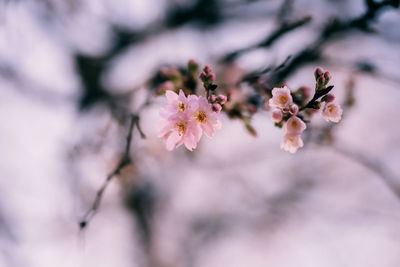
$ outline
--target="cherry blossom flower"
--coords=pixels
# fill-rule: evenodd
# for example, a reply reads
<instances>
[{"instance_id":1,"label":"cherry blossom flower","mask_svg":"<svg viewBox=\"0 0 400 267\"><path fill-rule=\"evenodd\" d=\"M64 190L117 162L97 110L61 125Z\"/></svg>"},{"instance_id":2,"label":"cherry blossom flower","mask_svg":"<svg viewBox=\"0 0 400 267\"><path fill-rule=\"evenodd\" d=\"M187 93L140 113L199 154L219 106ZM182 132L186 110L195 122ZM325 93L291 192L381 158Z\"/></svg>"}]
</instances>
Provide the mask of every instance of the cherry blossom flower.
<instances>
[{"instance_id":1,"label":"cherry blossom flower","mask_svg":"<svg viewBox=\"0 0 400 267\"><path fill-rule=\"evenodd\" d=\"M339 104L337 104L333 102L323 102L321 107L322 111L322 117L327 121L331 121L336 123L340 121L342 116L343 111Z\"/></svg>"},{"instance_id":2,"label":"cherry blossom flower","mask_svg":"<svg viewBox=\"0 0 400 267\"><path fill-rule=\"evenodd\" d=\"M181 90L179 91L179 95L174 92L175 91L167 90L165 94L167 98L168 102L168 103L164 108L160 109L160 115L164 118L168 119L170 117L181 113L182 114L186 111L188 110L189 100L185 95L183 91Z\"/></svg>"},{"instance_id":3,"label":"cherry blossom flower","mask_svg":"<svg viewBox=\"0 0 400 267\"><path fill-rule=\"evenodd\" d=\"M301 147L303 147L304 144L299 134L286 134L283 138L283 139L281 143L281 147L282 149L291 153L296 153L297 149Z\"/></svg>"},{"instance_id":4,"label":"cherry blossom flower","mask_svg":"<svg viewBox=\"0 0 400 267\"><path fill-rule=\"evenodd\" d=\"M179 95L172 91L166 91L166 95L168 102L166 106L160 109L160 114L163 119L159 123L158 127L159 137L166 141L166 146L167 150L171 150L184 144L187 149L191 151L196 148L199 141L203 133L209 137L212 137L217 129L221 128L221 123L219 119L219 111L215 112L211 104L203 96L189 95L187 98L181 89Z\"/></svg>"},{"instance_id":5,"label":"cherry blossom flower","mask_svg":"<svg viewBox=\"0 0 400 267\"><path fill-rule=\"evenodd\" d=\"M299 118L295 116L292 116L292 117L288 119L283 128L286 135L287 134L296 134L298 135L302 133L306 128L306 124Z\"/></svg>"},{"instance_id":6,"label":"cherry blossom flower","mask_svg":"<svg viewBox=\"0 0 400 267\"><path fill-rule=\"evenodd\" d=\"M290 89L286 86L282 87L284 88L274 88L272 91L272 97L273 98L269 99L269 105L272 107L274 107L282 109L286 108L293 103L293 98L292 98Z\"/></svg>"},{"instance_id":7,"label":"cherry blossom flower","mask_svg":"<svg viewBox=\"0 0 400 267\"><path fill-rule=\"evenodd\" d=\"M197 143L201 136L198 125L192 120L188 120L186 115L183 114L179 116L173 116L168 120L164 120L160 121L158 127L159 133L159 137L166 141L166 146L167 150L171 151L176 147L180 147L183 143L187 149L191 151L197 147Z\"/></svg>"},{"instance_id":8,"label":"cherry blossom flower","mask_svg":"<svg viewBox=\"0 0 400 267\"><path fill-rule=\"evenodd\" d=\"M276 124L277 123L281 122L283 118L283 114L281 110L280 109L276 109L272 111L271 116L272 122L273 120Z\"/></svg>"},{"instance_id":9,"label":"cherry blossom flower","mask_svg":"<svg viewBox=\"0 0 400 267\"><path fill-rule=\"evenodd\" d=\"M212 137L217 129L221 129L221 123L219 119L219 112L213 111L212 105L208 103L207 99L201 96L192 95L193 97L193 101L190 106L193 113L193 117L194 119L202 130L208 137Z\"/></svg>"}]
</instances>

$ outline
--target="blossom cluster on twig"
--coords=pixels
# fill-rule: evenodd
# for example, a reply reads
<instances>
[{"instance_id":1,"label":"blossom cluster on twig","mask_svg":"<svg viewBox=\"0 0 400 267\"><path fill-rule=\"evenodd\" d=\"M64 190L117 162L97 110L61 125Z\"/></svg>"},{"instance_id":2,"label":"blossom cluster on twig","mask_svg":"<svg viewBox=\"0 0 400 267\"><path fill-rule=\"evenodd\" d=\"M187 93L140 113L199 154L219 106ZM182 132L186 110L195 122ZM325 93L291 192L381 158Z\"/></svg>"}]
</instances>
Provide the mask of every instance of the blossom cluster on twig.
<instances>
[{"instance_id":1,"label":"blossom cluster on twig","mask_svg":"<svg viewBox=\"0 0 400 267\"><path fill-rule=\"evenodd\" d=\"M271 118L277 127L282 128L285 133L280 148L293 154L304 145L301 135L306 129L307 125L314 114L321 110L321 115L326 121L339 122L343 112L342 108L334 101L335 97L331 92L333 86L328 84L331 79L331 74L319 67L314 71L315 81L315 92L311 98L311 88L304 86L293 92L285 83L280 87L276 87L271 90L269 95L254 95L243 102L227 101L232 99L233 91L228 91L228 96L215 94L217 86L214 82L216 77L209 66L204 67L199 76L205 91L205 96L197 95L196 92L198 64L192 59L188 64L187 71L179 70L175 68L163 69L161 75L168 79L159 85L158 90L164 92L168 102L166 106L160 109L161 120L158 125L159 137L166 141L167 151L183 145L191 151L197 147L203 133L208 137L212 137L217 129L221 129L220 113L224 112L231 118L240 118L244 123L249 133L256 137L257 132L250 124L251 115L257 112L257 107L264 101L264 109L271 110ZM177 90L177 86L183 87ZM230 102L228 106L223 104Z\"/></svg>"},{"instance_id":2,"label":"blossom cluster on twig","mask_svg":"<svg viewBox=\"0 0 400 267\"><path fill-rule=\"evenodd\" d=\"M314 96L307 103L307 100L310 96L310 87L302 87L293 93L286 85L282 88L274 88L272 91L272 96L268 101L269 106L275 108L271 113L271 117L276 126L283 128L285 134L281 143L281 147L282 149L291 153L295 153L298 149L304 145L301 135L303 131L307 128L306 124L313 114L321 109L322 117L327 121L340 122L343 111L339 104L334 102L335 96L329 92L333 89L333 86L327 86L331 78L331 74L322 70L319 66L314 73L316 84Z\"/></svg>"},{"instance_id":3,"label":"blossom cluster on twig","mask_svg":"<svg viewBox=\"0 0 400 267\"><path fill-rule=\"evenodd\" d=\"M190 151L196 148L198 143L201 138L203 133L208 137L212 137L217 129L221 129L220 112L227 99L226 95L215 95L215 90L218 86L213 83L215 79L215 75L207 65L200 74L200 78L206 92L206 96L199 96L192 94L185 95L184 91L180 89L178 94L171 90L166 90L165 94L168 102L166 106L159 110L162 118L158 125L159 137L166 141L166 146L167 150L172 150L176 147L183 145ZM196 70L194 61L189 61L188 68L190 73Z\"/></svg>"}]
</instances>

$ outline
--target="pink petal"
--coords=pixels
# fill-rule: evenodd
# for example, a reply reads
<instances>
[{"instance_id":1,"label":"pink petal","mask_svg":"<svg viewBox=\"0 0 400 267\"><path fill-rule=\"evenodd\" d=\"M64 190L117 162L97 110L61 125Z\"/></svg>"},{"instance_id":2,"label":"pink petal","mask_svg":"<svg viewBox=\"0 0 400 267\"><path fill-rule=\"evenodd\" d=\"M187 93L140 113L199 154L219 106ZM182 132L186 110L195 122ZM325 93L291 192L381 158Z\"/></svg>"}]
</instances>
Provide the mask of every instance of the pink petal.
<instances>
[{"instance_id":1,"label":"pink petal","mask_svg":"<svg viewBox=\"0 0 400 267\"><path fill-rule=\"evenodd\" d=\"M178 95L173 91L171 90L167 90L165 94L169 103L174 101L178 99Z\"/></svg>"},{"instance_id":2,"label":"pink petal","mask_svg":"<svg viewBox=\"0 0 400 267\"><path fill-rule=\"evenodd\" d=\"M166 146L167 150L172 151L175 147L175 146L181 137L175 132L172 132L167 139L166 144Z\"/></svg>"}]
</instances>

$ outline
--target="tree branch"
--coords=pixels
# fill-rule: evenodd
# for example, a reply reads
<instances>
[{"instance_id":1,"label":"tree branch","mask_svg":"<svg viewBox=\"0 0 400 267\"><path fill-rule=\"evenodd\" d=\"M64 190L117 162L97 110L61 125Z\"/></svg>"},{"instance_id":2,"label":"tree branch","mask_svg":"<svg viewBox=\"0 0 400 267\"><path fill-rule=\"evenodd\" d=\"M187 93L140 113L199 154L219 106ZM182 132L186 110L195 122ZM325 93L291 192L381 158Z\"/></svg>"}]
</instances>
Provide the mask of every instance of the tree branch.
<instances>
[{"instance_id":1,"label":"tree branch","mask_svg":"<svg viewBox=\"0 0 400 267\"><path fill-rule=\"evenodd\" d=\"M122 155L120 160L115 169L108 174L103 184L97 192L93 203L91 207L87 210L79 224L80 229L84 229L88 224L95 214L99 207L104 193L107 187L112 179L120 174L121 170L132 162L130 155L130 151L133 131L135 126L138 130L142 138L146 138L142 131L139 123L140 119L139 115L135 114L131 114L129 127L128 132L126 139L126 143L123 155Z\"/></svg>"}]
</instances>

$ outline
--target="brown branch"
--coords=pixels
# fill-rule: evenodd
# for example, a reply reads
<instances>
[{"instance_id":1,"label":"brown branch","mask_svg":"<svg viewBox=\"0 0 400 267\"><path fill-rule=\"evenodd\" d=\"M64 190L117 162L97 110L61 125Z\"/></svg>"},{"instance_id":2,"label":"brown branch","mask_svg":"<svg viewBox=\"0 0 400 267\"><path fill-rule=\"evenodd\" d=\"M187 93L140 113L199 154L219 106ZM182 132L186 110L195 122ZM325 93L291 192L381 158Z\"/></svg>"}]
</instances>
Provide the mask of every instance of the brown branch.
<instances>
[{"instance_id":1,"label":"brown branch","mask_svg":"<svg viewBox=\"0 0 400 267\"><path fill-rule=\"evenodd\" d=\"M111 180L115 177L119 175L123 168L128 165L132 162L130 155L130 151L132 140L132 136L135 125L140 134L141 138L146 138L141 128L139 123L140 119L139 115L135 114L131 114L129 127L128 132L126 139L126 143L123 155L122 155L120 160L115 169L108 174L103 184L97 192L94 202L84 215L79 224L80 229L84 229L88 224L95 214L99 207L104 193Z\"/></svg>"},{"instance_id":2,"label":"brown branch","mask_svg":"<svg viewBox=\"0 0 400 267\"><path fill-rule=\"evenodd\" d=\"M321 97L327 94L332 90L334 86L329 86L324 89L320 90L316 90L314 95L312 99L304 106L299 109L299 111L301 111L307 108L312 108L316 105L316 101Z\"/></svg>"},{"instance_id":3,"label":"brown branch","mask_svg":"<svg viewBox=\"0 0 400 267\"><path fill-rule=\"evenodd\" d=\"M239 56L244 53L254 49L271 46L272 44L287 33L288 33L308 23L311 21L311 16L306 16L308 17L301 18L301 19L290 22L285 22L281 23L277 29L272 32L269 36L259 43L251 46L231 52L223 57L221 61L224 62L230 62L234 60Z\"/></svg>"},{"instance_id":4,"label":"brown branch","mask_svg":"<svg viewBox=\"0 0 400 267\"><path fill-rule=\"evenodd\" d=\"M387 0L379 2L376 2L372 0L366 0L366 9L364 13L357 17L346 20L341 20L338 18L331 19L331 22L326 25L322 30L320 34L311 44L292 56L285 66L282 68L278 69L271 67L265 69L246 76L255 77L259 77L264 76L265 83L263 87L268 93L275 85L280 83L285 80L299 68L307 64L315 61L321 59L322 55L322 49L340 34L347 33L355 29L366 31L371 23L376 20L376 19L382 10L389 7L395 8L399 8L399 0ZM249 81L244 79L245 82Z\"/></svg>"}]
</instances>

